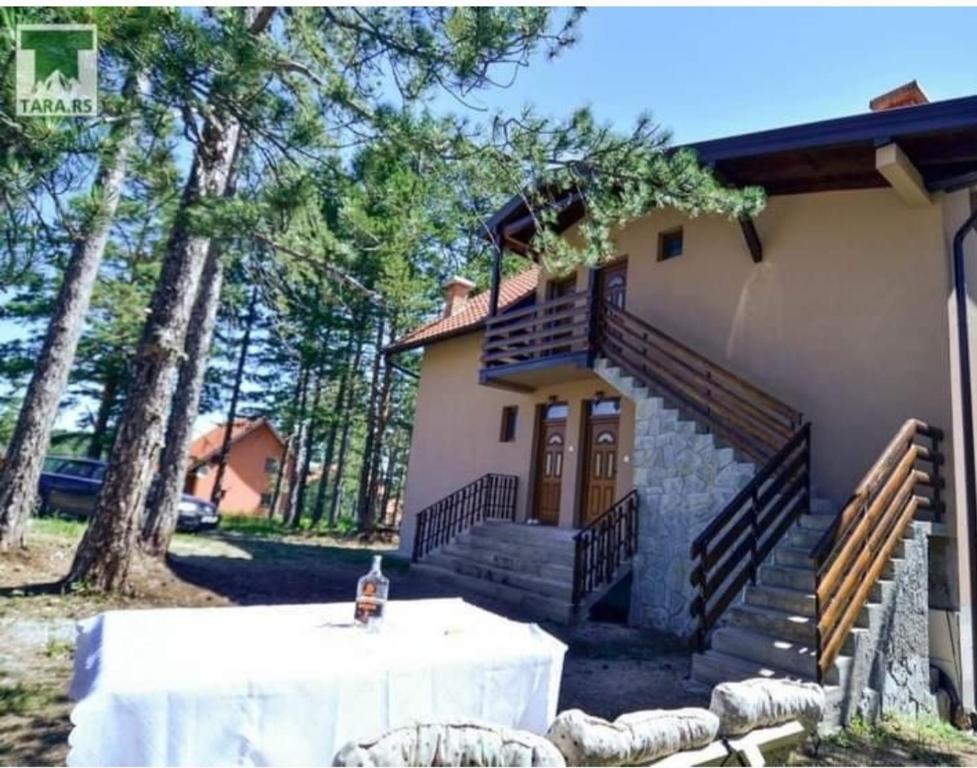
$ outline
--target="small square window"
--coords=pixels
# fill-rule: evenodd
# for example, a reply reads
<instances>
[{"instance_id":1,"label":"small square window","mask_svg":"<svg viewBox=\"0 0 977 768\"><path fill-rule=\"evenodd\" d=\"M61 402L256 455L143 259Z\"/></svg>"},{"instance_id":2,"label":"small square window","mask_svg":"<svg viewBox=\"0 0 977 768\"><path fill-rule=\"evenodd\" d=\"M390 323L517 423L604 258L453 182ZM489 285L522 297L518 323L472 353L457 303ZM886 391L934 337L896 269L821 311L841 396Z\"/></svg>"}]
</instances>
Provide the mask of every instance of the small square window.
<instances>
[{"instance_id":1,"label":"small square window","mask_svg":"<svg viewBox=\"0 0 977 768\"><path fill-rule=\"evenodd\" d=\"M265 460L265 472L268 474L273 474L277 472L279 464L277 459L273 457L267 457Z\"/></svg>"},{"instance_id":2,"label":"small square window","mask_svg":"<svg viewBox=\"0 0 977 768\"><path fill-rule=\"evenodd\" d=\"M659 233L658 244L658 250L657 261L663 261L680 256L683 254L683 234L682 227L668 231Z\"/></svg>"},{"instance_id":3,"label":"small square window","mask_svg":"<svg viewBox=\"0 0 977 768\"><path fill-rule=\"evenodd\" d=\"M515 442L516 428L518 406L505 406L502 410L502 414L500 432L500 442Z\"/></svg>"}]
</instances>

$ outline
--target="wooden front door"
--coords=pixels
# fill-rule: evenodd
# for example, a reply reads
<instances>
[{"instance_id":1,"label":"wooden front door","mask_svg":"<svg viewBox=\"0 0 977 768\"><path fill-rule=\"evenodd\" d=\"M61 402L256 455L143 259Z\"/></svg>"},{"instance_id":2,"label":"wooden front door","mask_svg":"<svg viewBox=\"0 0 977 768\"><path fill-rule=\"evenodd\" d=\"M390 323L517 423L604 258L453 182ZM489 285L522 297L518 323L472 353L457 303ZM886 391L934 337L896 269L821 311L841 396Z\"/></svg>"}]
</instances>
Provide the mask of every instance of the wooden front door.
<instances>
[{"instance_id":1,"label":"wooden front door","mask_svg":"<svg viewBox=\"0 0 977 768\"><path fill-rule=\"evenodd\" d=\"M539 442L537 452L535 503L535 517L541 524L557 525L559 521L561 488L564 465L564 455L566 436L567 405L563 403L552 403L542 409L538 430Z\"/></svg>"},{"instance_id":2,"label":"wooden front door","mask_svg":"<svg viewBox=\"0 0 977 768\"><path fill-rule=\"evenodd\" d=\"M603 267L600 271L600 282L601 296L604 302L620 309L624 309L627 283L627 261L622 261Z\"/></svg>"},{"instance_id":3,"label":"wooden front door","mask_svg":"<svg viewBox=\"0 0 977 768\"><path fill-rule=\"evenodd\" d=\"M609 509L616 499L616 481L619 469L620 453L620 399L606 399L588 402L586 414L585 453L581 519L581 525L587 525Z\"/></svg>"}]
</instances>

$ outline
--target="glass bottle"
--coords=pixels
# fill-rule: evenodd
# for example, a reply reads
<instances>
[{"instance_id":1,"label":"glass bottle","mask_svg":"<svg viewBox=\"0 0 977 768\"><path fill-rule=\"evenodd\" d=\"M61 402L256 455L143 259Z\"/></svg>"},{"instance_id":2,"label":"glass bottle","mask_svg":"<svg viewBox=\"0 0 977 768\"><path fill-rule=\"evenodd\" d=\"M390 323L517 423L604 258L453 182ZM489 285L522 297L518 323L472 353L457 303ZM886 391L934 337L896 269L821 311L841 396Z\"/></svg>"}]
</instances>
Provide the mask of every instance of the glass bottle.
<instances>
[{"instance_id":1,"label":"glass bottle","mask_svg":"<svg viewBox=\"0 0 977 768\"><path fill-rule=\"evenodd\" d=\"M384 610L389 590L389 580L381 571L381 555L374 555L370 571L359 579L357 589L354 620L357 625L363 626L372 631L376 631L382 622Z\"/></svg>"}]
</instances>

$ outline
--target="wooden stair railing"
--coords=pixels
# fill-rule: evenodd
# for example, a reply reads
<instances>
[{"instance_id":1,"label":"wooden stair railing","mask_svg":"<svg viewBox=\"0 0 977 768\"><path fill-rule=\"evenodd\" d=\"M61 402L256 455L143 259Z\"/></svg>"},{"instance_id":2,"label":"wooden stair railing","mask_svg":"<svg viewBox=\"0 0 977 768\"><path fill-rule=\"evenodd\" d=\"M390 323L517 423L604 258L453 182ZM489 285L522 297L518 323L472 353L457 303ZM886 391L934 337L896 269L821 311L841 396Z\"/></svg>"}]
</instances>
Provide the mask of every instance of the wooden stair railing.
<instances>
[{"instance_id":1,"label":"wooden stair railing","mask_svg":"<svg viewBox=\"0 0 977 768\"><path fill-rule=\"evenodd\" d=\"M670 399L726 442L761 464L779 451L801 427L803 420L799 412L623 309L604 302L598 313L599 326L596 334L599 352L654 393Z\"/></svg>"},{"instance_id":2,"label":"wooden stair railing","mask_svg":"<svg viewBox=\"0 0 977 768\"><path fill-rule=\"evenodd\" d=\"M591 327L590 294L586 291L578 291L538 304L512 311L487 319L483 343L482 364L485 369L526 362L545 357L565 354L589 352Z\"/></svg>"},{"instance_id":3,"label":"wooden stair railing","mask_svg":"<svg viewBox=\"0 0 977 768\"><path fill-rule=\"evenodd\" d=\"M574 563L572 601L575 608L589 594L612 580L619 567L631 559L637 551L638 519L638 496L636 491L632 491L611 506L606 512L576 533L574 537Z\"/></svg>"},{"instance_id":4,"label":"wooden stair railing","mask_svg":"<svg viewBox=\"0 0 977 768\"><path fill-rule=\"evenodd\" d=\"M941 430L911 418L901 428L857 487L850 499L810 553L815 569L817 669L819 683L835 661L848 635L890 560L897 545L920 508L931 508L939 520L943 509L940 469L943 459L938 446L943 436ZM929 497L918 494L920 488L929 488Z\"/></svg>"},{"instance_id":5,"label":"wooden stair railing","mask_svg":"<svg viewBox=\"0 0 977 768\"><path fill-rule=\"evenodd\" d=\"M762 467L758 473L742 488L693 541L689 553L695 565L689 580L699 593L690 606L690 613L697 621L695 639L700 650L704 650L707 634L748 580L755 585L759 567L800 514L809 510L811 491L810 423L805 423Z\"/></svg>"},{"instance_id":6,"label":"wooden stair railing","mask_svg":"<svg viewBox=\"0 0 977 768\"><path fill-rule=\"evenodd\" d=\"M481 521L488 519L514 520L518 482L518 476L488 473L420 511L417 515L412 560L416 562L434 549L444 545L461 533Z\"/></svg>"}]
</instances>

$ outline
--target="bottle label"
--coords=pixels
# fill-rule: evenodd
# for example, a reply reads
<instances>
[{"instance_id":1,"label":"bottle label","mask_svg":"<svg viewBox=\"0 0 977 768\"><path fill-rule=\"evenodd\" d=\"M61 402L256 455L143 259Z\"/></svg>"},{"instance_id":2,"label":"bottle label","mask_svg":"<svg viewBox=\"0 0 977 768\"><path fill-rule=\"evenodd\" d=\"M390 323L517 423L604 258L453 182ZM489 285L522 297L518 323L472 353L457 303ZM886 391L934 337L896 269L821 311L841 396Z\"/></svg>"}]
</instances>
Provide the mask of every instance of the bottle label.
<instances>
[{"instance_id":1,"label":"bottle label","mask_svg":"<svg viewBox=\"0 0 977 768\"><path fill-rule=\"evenodd\" d=\"M380 598L376 597L376 585L369 582L364 585L363 591L356 601L354 619L357 623L366 624L379 619L383 616L382 615L385 601Z\"/></svg>"}]
</instances>

